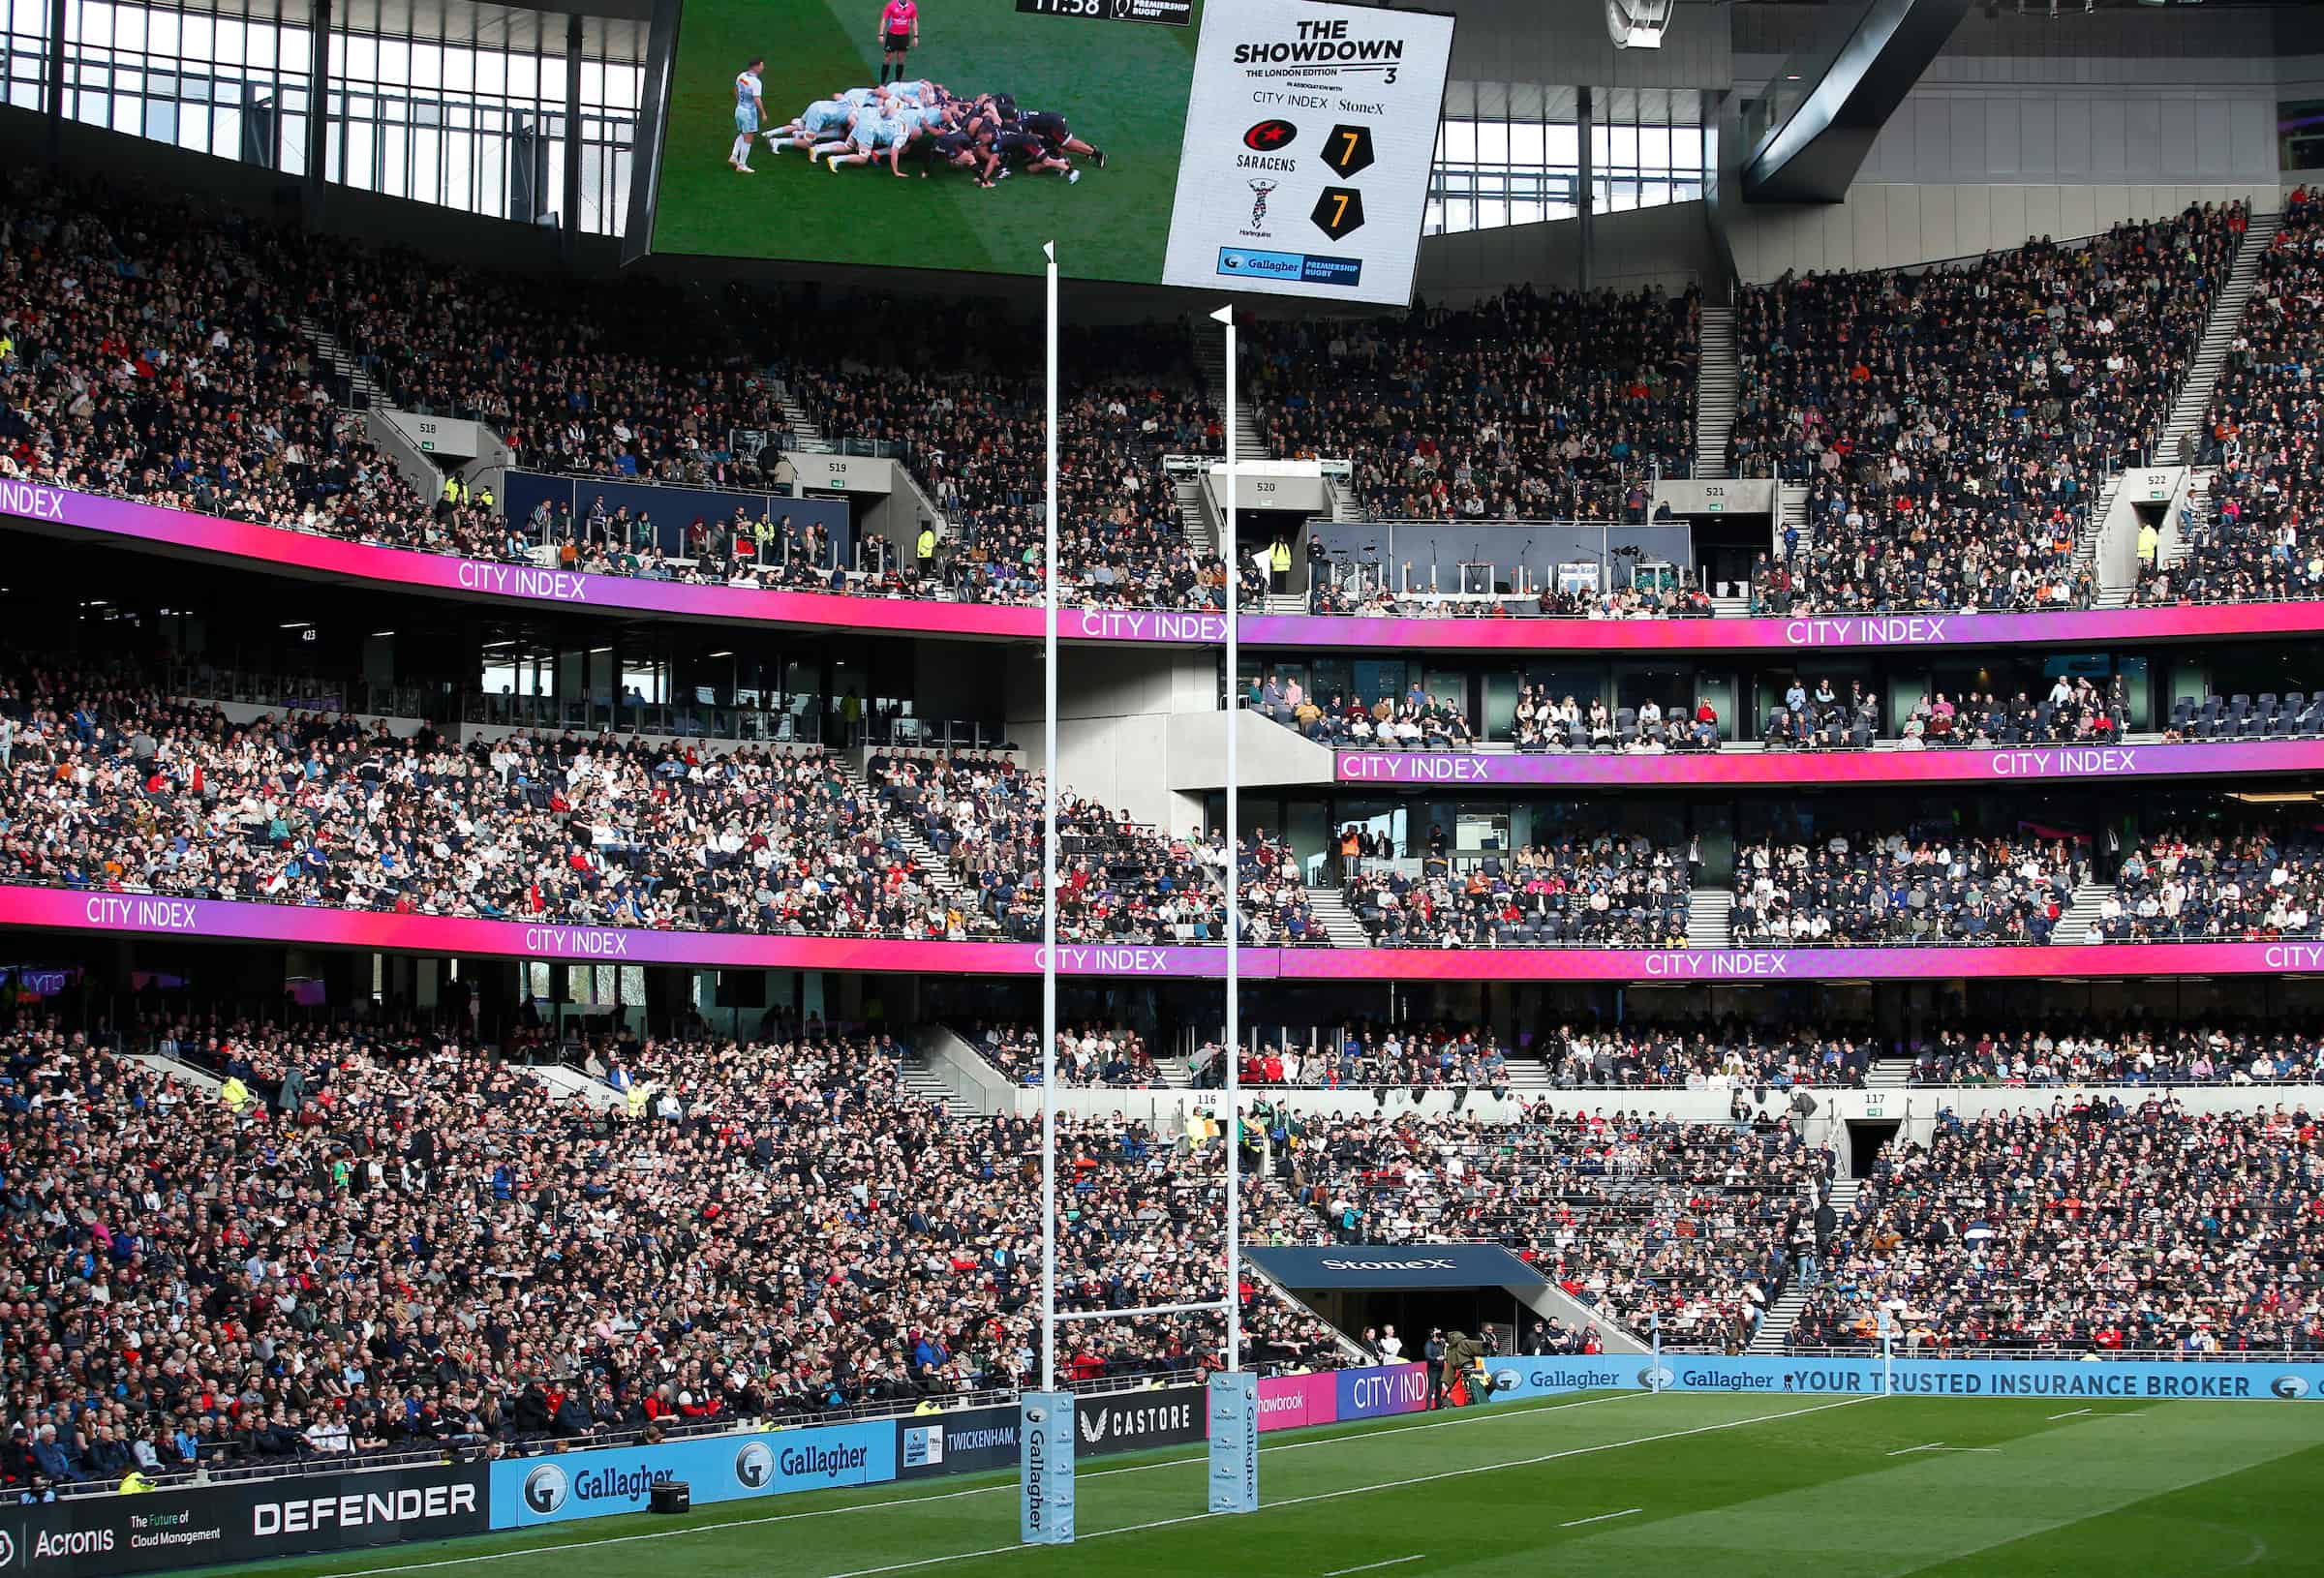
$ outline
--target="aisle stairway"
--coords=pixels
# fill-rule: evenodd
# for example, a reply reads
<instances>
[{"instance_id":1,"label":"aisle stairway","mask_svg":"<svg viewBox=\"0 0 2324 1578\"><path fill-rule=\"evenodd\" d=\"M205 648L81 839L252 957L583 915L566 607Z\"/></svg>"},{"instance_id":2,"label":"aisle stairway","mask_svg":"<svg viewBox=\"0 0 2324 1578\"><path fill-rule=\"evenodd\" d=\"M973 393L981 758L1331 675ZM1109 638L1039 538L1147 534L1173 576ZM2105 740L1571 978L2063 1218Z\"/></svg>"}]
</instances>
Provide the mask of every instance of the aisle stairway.
<instances>
[{"instance_id":1,"label":"aisle stairway","mask_svg":"<svg viewBox=\"0 0 2324 1578\"><path fill-rule=\"evenodd\" d=\"M2076 890L2071 902L2053 930L2053 943L2072 945L2081 943L2091 922L2096 918L2103 900L2116 890L2110 884L2093 881L2081 884Z\"/></svg>"},{"instance_id":2,"label":"aisle stairway","mask_svg":"<svg viewBox=\"0 0 2324 1578\"><path fill-rule=\"evenodd\" d=\"M1808 1301L1812 1290L1794 1276L1760 1320L1747 1351L1756 1355L1782 1354L1800 1313ZM1843 1229L1852 1215L1861 1187L1860 1180L1841 1177L1830 1184L1829 1201Z\"/></svg>"},{"instance_id":3,"label":"aisle stairway","mask_svg":"<svg viewBox=\"0 0 2324 1578\"><path fill-rule=\"evenodd\" d=\"M975 908L973 898L953 874L947 863L931 846L913 824L900 814L892 818L892 826L902 848L917 862L930 887L967 913ZM860 761L852 754L844 756L834 754L835 765L865 799L866 804L875 803L876 795Z\"/></svg>"},{"instance_id":4,"label":"aisle stairway","mask_svg":"<svg viewBox=\"0 0 2324 1578\"><path fill-rule=\"evenodd\" d=\"M1180 477L1175 487L1175 498L1183 534L1190 548L1204 559L1213 557L1219 552L1212 523L1204 505L1200 476L1188 474Z\"/></svg>"},{"instance_id":5,"label":"aisle stairway","mask_svg":"<svg viewBox=\"0 0 2324 1578\"><path fill-rule=\"evenodd\" d=\"M1689 949L1725 949L1732 946L1731 911L1733 904L1733 892L1723 889L1707 889L1698 887L1690 892L1687 932Z\"/></svg>"},{"instance_id":6,"label":"aisle stairway","mask_svg":"<svg viewBox=\"0 0 2324 1578\"><path fill-rule=\"evenodd\" d=\"M908 1054L902 1068L902 1082L910 1094L939 1107L954 1117L970 1117L976 1114L976 1108L967 1101L937 1072L934 1066L916 1053Z\"/></svg>"},{"instance_id":7,"label":"aisle stairway","mask_svg":"<svg viewBox=\"0 0 2324 1578\"><path fill-rule=\"evenodd\" d=\"M2252 214L2228 280L2213 303L2204 335L2155 452L2157 465L2187 464L2193 460L2203 421L2216 389L2229 346L2241 328L2248 304L2257 280L2261 261L2271 248L2279 227L2281 214Z\"/></svg>"},{"instance_id":8,"label":"aisle stairway","mask_svg":"<svg viewBox=\"0 0 2324 1578\"><path fill-rule=\"evenodd\" d=\"M1348 908L1340 890L1332 888L1310 888L1308 892L1309 907L1335 948L1362 949L1370 946L1369 939L1361 925Z\"/></svg>"},{"instance_id":9,"label":"aisle stairway","mask_svg":"<svg viewBox=\"0 0 2324 1578\"><path fill-rule=\"evenodd\" d=\"M1870 1090L1902 1090L1910 1085L1912 1061L1905 1058L1884 1058L1872 1061L1866 1073L1866 1088Z\"/></svg>"},{"instance_id":10,"label":"aisle stairway","mask_svg":"<svg viewBox=\"0 0 2324 1578\"><path fill-rule=\"evenodd\" d=\"M1732 307L1704 307L1700 314L1694 475L1697 479L1727 478L1729 440L1739 393L1739 369Z\"/></svg>"},{"instance_id":11,"label":"aisle stairway","mask_svg":"<svg viewBox=\"0 0 2324 1578\"><path fill-rule=\"evenodd\" d=\"M346 349L342 342L317 318L310 314L299 317L299 330L314 349L317 361L336 375L332 382L334 395L343 407L359 410L393 405L384 389L373 380L364 363Z\"/></svg>"},{"instance_id":12,"label":"aisle stairway","mask_svg":"<svg viewBox=\"0 0 2324 1578\"><path fill-rule=\"evenodd\" d=\"M786 384L778 382L773 385L779 407L782 411L793 448L802 453L835 453L836 446L822 435L818 427L811 421L806 409L794 396Z\"/></svg>"},{"instance_id":13,"label":"aisle stairway","mask_svg":"<svg viewBox=\"0 0 2324 1578\"><path fill-rule=\"evenodd\" d=\"M1805 554L1812 545L1813 535L1808 513L1809 486L1782 481L1778 488L1779 499L1778 511L1774 526L1775 542L1780 546L1786 527L1795 527L1798 531L1800 553Z\"/></svg>"},{"instance_id":14,"label":"aisle stairway","mask_svg":"<svg viewBox=\"0 0 2324 1578\"><path fill-rule=\"evenodd\" d=\"M1206 382L1211 402L1223 410L1227 397L1224 337L1218 326L1203 317L1192 323L1195 362ZM1242 461L1266 458L1252 408L1247 380L1238 387L1238 410L1236 414L1237 459ZM1247 357L1243 371L1249 371Z\"/></svg>"}]
</instances>

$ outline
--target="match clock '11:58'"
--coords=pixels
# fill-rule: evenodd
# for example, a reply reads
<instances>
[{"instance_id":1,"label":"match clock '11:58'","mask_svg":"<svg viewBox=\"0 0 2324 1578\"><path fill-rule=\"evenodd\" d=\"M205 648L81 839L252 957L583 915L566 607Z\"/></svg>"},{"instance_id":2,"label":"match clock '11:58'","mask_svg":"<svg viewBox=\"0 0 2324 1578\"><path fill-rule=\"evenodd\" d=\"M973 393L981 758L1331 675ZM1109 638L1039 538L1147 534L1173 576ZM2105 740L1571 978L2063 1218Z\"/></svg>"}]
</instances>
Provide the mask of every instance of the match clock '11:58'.
<instances>
[{"instance_id":1,"label":"match clock '11:58'","mask_svg":"<svg viewBox=\"0 0 2324 1578\"><path fill-rule=\"evenodd\" d=\"M1183 27L1192 23L1193 0L1016 0L1016 10L1019 14L1075 18L1148 23Z\"/></svg>"}]
</instances>

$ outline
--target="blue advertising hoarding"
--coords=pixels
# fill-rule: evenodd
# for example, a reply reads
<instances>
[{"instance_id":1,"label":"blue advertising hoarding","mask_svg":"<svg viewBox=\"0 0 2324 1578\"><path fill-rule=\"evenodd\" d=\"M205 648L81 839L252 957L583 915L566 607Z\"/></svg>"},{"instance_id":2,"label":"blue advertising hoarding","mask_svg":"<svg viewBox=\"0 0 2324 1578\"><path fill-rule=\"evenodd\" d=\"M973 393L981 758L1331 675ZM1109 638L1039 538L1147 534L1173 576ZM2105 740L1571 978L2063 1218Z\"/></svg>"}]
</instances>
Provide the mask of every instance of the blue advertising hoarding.
<instances>
[{"instance_id":1,"label":"blue advertising hoarding","mask_svg":"<svg viewBox=\"0 0 2324 1578\"><path fill-rule=\"evenodd\" d=\"M587 1451L493 1463L491 1476L491 1527L497 1530L645 1510L655 1485L684 1481L695 1504L888 1481L896 1477L897 1428L893 1419L875 1422Z\"/></svg>"},{"instance_id":2,"label":"blue advertising hoarding","mask_svg":"<svg viewBox=\"0 0 2324 1578\"><path fill-rule=\"evenodd\" d=\"M1897 1395L1990 1398L2163 1400L2315 1400L2324 1396L2324 1361L2091 1360L1896 1359L1887 1371ZM1817 1357L1736 1357L1665 1352L1660 1359L1662 1390L1755 1393L1880 1393L1885 1389L1883 1363L1877 1353ZM1575 1358L1550 1357L1511 1358L1494 1361L1495 1400L1506 1401L1597 1389L1654 1389L1656 1361L1642 1356L1620 1358L1599 1355Z\"/></svg>"}]
</instances>

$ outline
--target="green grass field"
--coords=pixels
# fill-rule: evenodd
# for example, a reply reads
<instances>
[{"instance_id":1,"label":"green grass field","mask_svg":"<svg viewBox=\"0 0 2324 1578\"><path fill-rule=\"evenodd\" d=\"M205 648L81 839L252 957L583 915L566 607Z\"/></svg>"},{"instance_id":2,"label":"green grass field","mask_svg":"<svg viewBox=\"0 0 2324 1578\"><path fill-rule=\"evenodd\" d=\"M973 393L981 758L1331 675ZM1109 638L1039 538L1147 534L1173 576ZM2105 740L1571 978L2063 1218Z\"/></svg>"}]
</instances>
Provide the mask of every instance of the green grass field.
<instances>
[{"instance_id":1,"label":"green grass field","mask_svg":"<svg viewBox=\"0 0 2324 1578\"><path fill-rule=\"evenodd\" d=\"M2324 1406L2236 1403L2109 1404L1618 1393L1334 1429L1269 1441L1262 1457L1263 1510L1238 1519L1198 1516L1207 1472L1199 1451L1086 1462L1077 1488L1080 1543L1064 1550L1018 1548L1016 1482L993 1476L720 1505L679 1518L628 1517L430 1546L369 1551L237 1570L340 1578L470 1569L498 1578L623 1578L647 1569L703 1578L857 1578L922 1570L987 1578L1037 1573L1144 1578L1181 1573L1348 1578L1360 1572L1626 1578L1824 1574L1853 1578L2125 1578L2324 1572L2313 1511L2324 1489Z\"/></svg>"},{"instance_id":2,"label":"green grass field","mask_svg":"<svg viewBox=\"0 0 2324 1578\"><path fill-rule=\"evenodd\" d=\"M738 175L725 164L733 137L733 79L753 55L765 55L763 102L775 126L842 88L875 83L879 67L876 0L688 0L683 13L652 246L656 252L1039 274L1044 241L1057 240L1061 270L1071 276L1150 283L1160 278L1176 187L1198 23L1184 28L1017 14L1013 0L926 0L921 9L923 46L909 56L909 70L961 93L1010 91L1023 106L1063 111L1081 137L1109 152L1107 169L1086 161L1078 185L1048 174L1021 176L986 191L955 169L902 181L872 166L828 172L797 152L753 152L754 176Z\"/></svg>"}]
</instances>

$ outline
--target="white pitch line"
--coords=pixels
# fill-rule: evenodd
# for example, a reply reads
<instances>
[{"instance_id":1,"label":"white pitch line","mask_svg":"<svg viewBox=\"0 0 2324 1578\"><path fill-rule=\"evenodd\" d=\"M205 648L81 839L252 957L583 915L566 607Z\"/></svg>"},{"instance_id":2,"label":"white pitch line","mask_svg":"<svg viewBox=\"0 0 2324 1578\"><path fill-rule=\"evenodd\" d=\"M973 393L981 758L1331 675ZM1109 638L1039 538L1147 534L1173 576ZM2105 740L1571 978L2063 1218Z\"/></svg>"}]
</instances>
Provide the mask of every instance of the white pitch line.
<instances>
[{"instance_id":1,"label":"white pitch line","mask_svg":"<svg viewBox=\"0 0 2324 1578\"><path fill-rule=\"evenodd\" d=\"M1998 1454L2002 1448L1954 1446L1940 1442L1935 1442L1889 1452L1890 1457L1919 1452L1945 1452Z\"/></svg>"},{"instance_id":2,"label":"white pitch line","mask_svg":"<svg viewBox=\"0 0 2324 1578\"><path fill-rule=\"evenodd\" d=\"M1424 1559L1425 1553L1417 1553L1412 1555L1329 1571L1322 1578L1345 1578L1349 1575L1400 1565Z\"/></svg>"},{"instance_id":3,"label":"white pitch line","mask_svg":"<svg viewBox=\"0 0 2324 1578\"><path fill-rule=\"evenodd\" d=\"M394 1574L449 1568L560 1552L670 1539L728 1530L828 1517L1018 1491L1016 1483L1005 1483L919 1496L895 1497L874 1502L696 1524L652 1532L601 1536L385 1566L354 1569L325 1578L387 1578ZM1342 1436L1263 1444L1260 1451L1269 1454L1326 1447L1347 1441L1566 1411L1610 1403L1639 1400L1654 1394L1623 1392L1544 1407L1505 1409ZM1076 1477L1085 1480L1207 1462L1207 1457L1197 1455L1091 1471Z\"/></svg>"},{"instance_id":4,"label":"white pitch line","mask_svg":"<svg viewBox=\"0 0 2324 1578\"><path fill-rule=\"evenodd\" d=\"M1771 1422L1881 1399L1875 1393L1799 1409L1616 1441L1565 1449L1508 1462L1475 1466L1368 1485L1349 1487L1271 1502L1262 1502L1258 1513L1496 1472L1538 1465L1569 1458ZM952 1563L1018 1552L1025 1548L1020 1543L1004 1545L831 1574L827 1578L872 1578ZM1203 1512L1093 1531L1077 1537L1086 1539L1182 1526L1218 1515Z\"/></svg>"},{"instance_id":5,"label":"white pitch line","mask_svg":"<svg viewBox=\"0 0 2324 1578\"><path fill-rule=\"evenodd\" d=\"M2062 1419L2093 1414L2095 1411L2089 1407L2051 1415L2047 1417L2053 1421Z\"/></svg>"},{"instance_id":6,"label":"white pitch line","mask_svg":"<svg viewBox=\"0 0 2324 1578\"><path fill-rule=\"evenodd\" d=\"M1561 1523L1560 1528L1572 1528L1629 1516L1641 1512L1643 1508L1632 1508Z\"/></svg>"}]
</instances>

